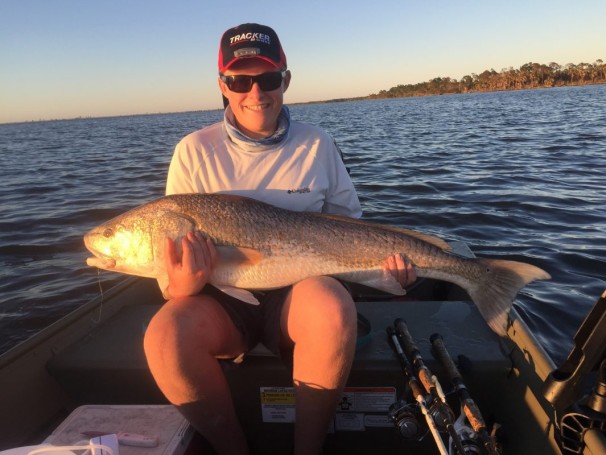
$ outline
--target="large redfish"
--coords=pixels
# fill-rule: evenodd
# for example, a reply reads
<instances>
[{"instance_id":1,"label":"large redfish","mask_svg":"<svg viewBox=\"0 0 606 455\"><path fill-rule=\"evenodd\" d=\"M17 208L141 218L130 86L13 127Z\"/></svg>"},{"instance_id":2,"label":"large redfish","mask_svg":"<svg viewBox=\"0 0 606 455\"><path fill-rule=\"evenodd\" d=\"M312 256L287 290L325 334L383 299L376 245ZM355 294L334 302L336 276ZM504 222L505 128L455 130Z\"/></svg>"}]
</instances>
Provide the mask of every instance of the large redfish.
<instances>
[{"instance_id":1,"label":"large redfish","mask_svg":"<svg viewBox=\"0 0 606 455\"><path fill-rule=\"evenodd\" d=\"M406 292L384 267L386 257L399 252L411 259L417 275L455 283L466 290L491 328L501 335L505 334L508 313L518 291L531 281L551 278L549 274L537 267L521 262L482 258L464 258L450 253L447 243L436 237L401 228L377 224L339 216L285 210L254 200L238 196L221 194L183 194L163 197L129 211L89 231L84 238L86 246L97 257L86 260L89 265L118 272L154 278L167 282L164 254L166 236L176 240L192 230L202 231L214 242L219 252L219 260L209 282L225 292L250 303L258 303L249 290L272 289L292 284L308 277L327 275L379 289L397 295L402 295Z\"/></svg>"}]
</instances>

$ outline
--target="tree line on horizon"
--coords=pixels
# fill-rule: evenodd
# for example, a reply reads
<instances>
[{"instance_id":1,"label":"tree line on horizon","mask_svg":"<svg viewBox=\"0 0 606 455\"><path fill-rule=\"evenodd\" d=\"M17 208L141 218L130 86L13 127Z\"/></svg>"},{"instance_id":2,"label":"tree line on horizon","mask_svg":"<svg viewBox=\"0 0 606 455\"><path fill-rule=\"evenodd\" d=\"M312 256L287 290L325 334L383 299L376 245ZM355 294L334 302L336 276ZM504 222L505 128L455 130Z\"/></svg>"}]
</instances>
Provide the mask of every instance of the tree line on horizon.
<instances>
[{"instance_id":1,"label":"tree line on horizon","mask_svg":"<svg viewBox=\"0 0 606 455\"><path fill-rule=\"evenodd\" d=\"M585 63L560 65L554 62L543 64L529 62L516 69L512 67L502 69L499 73L493 69L477 74L467 75L458 80L448 77L437 77L425 82L415 84L399 85L364 98L369 99L378 99L464 93L515 90L554 87L573 85L606 84L606 64L599 58L593 64Z\"/></svg>"}]
</instances>

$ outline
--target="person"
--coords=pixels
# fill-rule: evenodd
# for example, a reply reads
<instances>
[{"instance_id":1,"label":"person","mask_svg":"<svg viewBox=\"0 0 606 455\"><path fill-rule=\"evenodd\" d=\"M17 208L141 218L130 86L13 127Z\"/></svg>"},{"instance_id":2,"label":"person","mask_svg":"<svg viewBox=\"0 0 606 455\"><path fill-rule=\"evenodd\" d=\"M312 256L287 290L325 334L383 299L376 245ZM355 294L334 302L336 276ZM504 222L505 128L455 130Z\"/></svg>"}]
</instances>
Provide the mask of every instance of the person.
<instances>
[{"instance_id":1,"label":"person","mask_svg":"<svg viewBox=\"0 0 606 455\"><path fill-rule=\"evenodd\" d=\"M351 296L338 280L325 276L305 279L286 288L256 294L261 304L254 306L226 295L206 283L220 258L212 242L200 232L190 232L178 243L166 240L168 283L159 283L168 301L151 320L145 335L144 347L150 369L161 391L220 454L247 454L248 450L246 439L235 410L221 364L229 359L237 359L260 342L292 364L295 405L294 454L319 454L352 364L356 344L357 313ZM355 217L361 217L360 203L337 146L332 138L318 127L291 120L282 98L292 80L284 52L274 29L260 24L243 24L226 31L221 39L219 53L219 89L228 102L223 121L189 134L176 146L167 177L166 193L217 192L239 194L292 210L324 212ZM385 269L405 287L416 279L414 269L402 255L396 254L386 259Z\"/></svg>"}]
</instances>

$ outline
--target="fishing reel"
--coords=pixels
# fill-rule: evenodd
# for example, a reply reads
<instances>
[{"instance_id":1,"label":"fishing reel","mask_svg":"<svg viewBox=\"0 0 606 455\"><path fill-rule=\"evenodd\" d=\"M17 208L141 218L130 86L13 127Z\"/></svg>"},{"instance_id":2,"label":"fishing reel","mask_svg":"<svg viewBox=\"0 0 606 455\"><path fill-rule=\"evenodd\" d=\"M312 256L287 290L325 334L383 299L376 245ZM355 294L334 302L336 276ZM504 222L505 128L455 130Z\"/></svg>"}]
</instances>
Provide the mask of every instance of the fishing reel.
<instances>
[{"instance_id":1,"label":"fishing reel","mask_svg":"<svg viewBox=\"0 0 606 455\"><path fill-rule=\"evenodd\" d=\"M443 406L442 403L437 401L438 400L433 400L429 407L429 412L436 425L437 428L440 433L447 433L447 428L449 423L455 421L455 414L449 406Z\"/></svg>"},{"instance_id":2,"label":"fishing reel","mask_svg":"<svg viewBox=\"0 0 606 455\"><path fill-rule=\"evenodd\" d=\"M489 455L485 445L480 440L478 435L467 423L463 409L458 419L454 423L455 430L460 439L465 455ZM448 449L449 451L449 455L456 455L458 454L451 438L449 440Z\"/></svg>"},{"instance_id":3,"label":"fishing reel","mask_svg":"<svg viewBox=\"0 0 606 455\"><path fill-rule=\"evenodd\" d=\"M421 440L427 434L427 428L420 419L420 411L416 403L409 403L402 400L393 403L389 408L387 416L394 425L403 439L408 441ZM486 455L487 451L475 432L465 423L463 414L455 421L455 429L461 440L465 455ZM435 409L430 408L430 412L435 420L439 429L446 431L445 416ZM452 441L449 441L448 447L449 455L459 455L454 447Z\"/></svg>"},{"instance_id":4,"label":"fishing reel","mask_svg":"<svg viewBox=\"0 0 606 455\"><path fill-rule=\"evenodd\" d=\"M486 455L487 453L486 449L480 442L475 439L470 438L466 439L461 438L461 443L464 449L465 455ZM454 448L453 445L449 445L449 455L458 455Z\"/></svg>"},{"instance_id":5,"label":"fishing reel","mask_svg":"<svg viewBox=\"0 0 606 455\"><path fill-rule=\"evenodd\" d=\"M461 443L464 449L465 455L486 455L487 453L486 449L480 442L473 438L465 438L461 437ZM457 453L451 443L449 446L449 455L456 455Z\"/></svg>"},{"instance_id":6,"label":"fishing reel","mask_svg":"<svg viewBox=\"0 0 606 455\"><path fill-rule=\"evenodd\" d=\"M390 405L387 416L393 423L396 428L404 440L416 440L420 439L421 431L421 425L419 419L418 420L419 410L415 404L408 403L402 399Z\"/></svg>"}]
</instances>

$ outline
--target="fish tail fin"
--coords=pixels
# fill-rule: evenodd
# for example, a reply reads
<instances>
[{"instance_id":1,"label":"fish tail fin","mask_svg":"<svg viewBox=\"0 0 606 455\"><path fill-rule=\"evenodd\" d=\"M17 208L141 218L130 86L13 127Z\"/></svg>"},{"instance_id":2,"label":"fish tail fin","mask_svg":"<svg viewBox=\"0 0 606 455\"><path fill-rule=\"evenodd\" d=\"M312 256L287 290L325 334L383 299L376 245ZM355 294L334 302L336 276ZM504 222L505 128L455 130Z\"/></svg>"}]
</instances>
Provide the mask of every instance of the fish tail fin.
<instances>
[{"instance_id":1,"label":"fish tail fin","mask_svg":"<svg viewBox=\"0 0 606 455\"><path fill-rule=\"evenodd\" d=\"M502 336L506 335L508 315L514 300L519 290L532 281L551 279L550 275L542 269L532 265L520 262L496 259L478 258L477 262L484 268L484 278L468 290L469 294L487 323L494 332Z\"/></svg>"}]
</instances>

